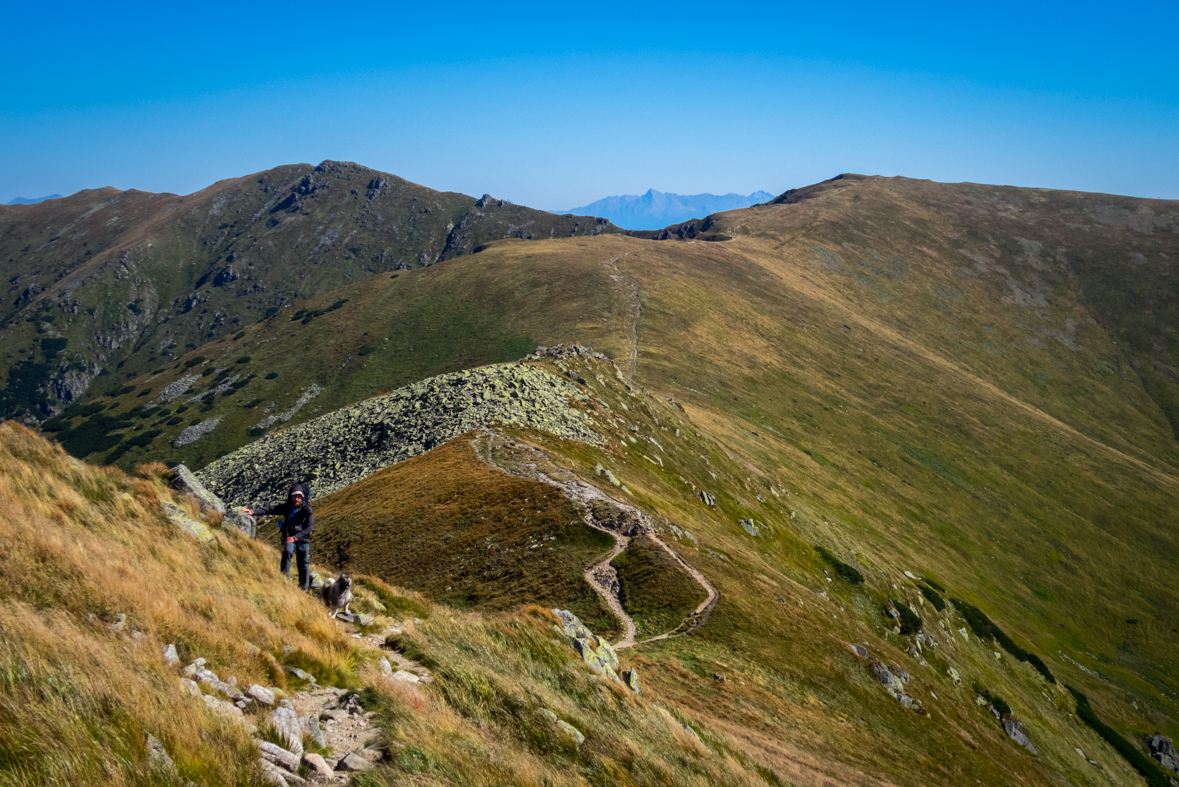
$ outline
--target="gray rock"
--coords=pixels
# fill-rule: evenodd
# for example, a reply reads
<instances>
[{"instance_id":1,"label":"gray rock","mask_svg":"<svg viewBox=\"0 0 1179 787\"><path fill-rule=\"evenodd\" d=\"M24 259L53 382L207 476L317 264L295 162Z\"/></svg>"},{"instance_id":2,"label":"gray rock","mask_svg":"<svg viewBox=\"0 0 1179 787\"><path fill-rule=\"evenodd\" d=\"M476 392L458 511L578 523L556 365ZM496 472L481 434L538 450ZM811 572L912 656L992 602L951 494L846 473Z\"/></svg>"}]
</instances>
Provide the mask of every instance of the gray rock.
<instances>
[{"instance_id":1,"label":"gray rock","mask_svg":"<svg viewBox=\"0 0 1179 787\"><path fill-rule=\"evenodd\" d=\"M288 787L287 777L291 775L288 771L282 769L266 760L262 759L259 764L264 782L275 787Z\"/></svg>"},{"instance_id":2,"label":"gray rock","mask_svg":"<svg viewBox=\"0 0 1179 787\"><path fill-rule=\"evenodd\" d=\"M268 719L270 724L286 742L289 750L296 755L301 756L304 750L303 743L303 736L304 730L294 710L289 708L280 707L270 714Z\"/></svg>"},{"instance_id":3,"label":"gray rock","mask_svg":"<svg viewBox=\"0 0 1179 787\"><path fill-rule=\"evenodd\" d=\"M169 667L175 667L181 662L174 644L169 644L162 649L162 653L165 664Z\"/></svg>"},{"instance_id":4,"label":"gray rock","mask_svg":"<svg viewBox=\"0 0 1179 787\"><path fill-rule=\"evenodd\" d=\"M381 656L379 660L379 665L383 674L388 675L392 675L394 672L393 668L387 657Z\"/></svg>"},{"instance_id":5,"label":"gray rock","mask_svg":"<svg viewBox=\"0 0 1179 787\"><path fill-rule=\"evenodd\" d=\"M176 767L162 743L152 735L148 734L145 741L145 750L147 762L150 769L159 771L173 776L177 775Z\"/></svg>"},{"instance_id":6,"label":"gray rock","mask_svg":"<svg viewBox=\"0 0 1179 787\"><path fill-rule=\"evenodd\" d=\"M312 684L316 684L316 678L311 674L302 670L299 668L291 666L285 666L284 669L287 673L292 675L299 679L307 681Z\"/></svg>"},{"instance_id":7,"label":"gray rock","mask_svg":"<svg viewBox=\"0 0 1179 787\"><path fill-rule=\"evenodd\" d=\"M1173 745L1172 739L1160 734L1156 734L1146 737L1151 756L1163 766L1175 773L1179 773L1179 755Z\"/></svg>"},{"instance_id":8,"label":"gray rock","mask_svg":"<svg viewBox=\"0 0 1179 787\"><path fill-rule=\"evenodd\" d=\"M1035 748L1028 739L1024 731L1022 722L1009 718L1002 721L1002 726L1005 732L1013 741L1029 750L1033 754L1038 754Z\"/></svg>"},{"instance_id":9,"label":"gray rock","mask_svg":"<svg viewBox=\"0 0 1179 787\"><path fill-rule=\"evenodd\" d=\"M268 741L255 741L260 751L261 758L281 766L293 773L297 773L301 761L301 757L286 749Z\"/></svg>"},{"instance_id":10,"label":"gray rock","mask_svg":"<svg viewBox=\"0 0 1179 787\"><path fill-rule=\"evenodd\" d=\"M195 697L198 697L202 696L201 692L197 683L190 679L182 678L180 679L181 689L183 692Z\"/></svg>"},{"instance_id":11,"label":"gray rock","mask_svg":"<svg viewBox=\"0 0 1179 787\"><path fill-rule=\"evenodd\" d=\"M555 725L568 735L573 738L577 746L579 747L585 742L585 735L570 724L562 720L558 720Z\"/></svg>"},{"instance_id":12,"label":"gray rock","mask_svg":"<svg viewBox=\"0 0 1179 787\"><path fill-rule=\"evenodd\" d=\"M759 536L761 531L757 523L752 519L739 519L739 525L751 536L755 538Z\"/></svg>"},{"instance_id":13,"label":"gray rock","mask_svg":"<svg viewBox=\"0 0 1179 787\"><path fill-rule=\"evenodd\" d=\"M354 754L371 763L376 764L383 758L384 754L383 750L378 747L374 747L370 746L359 750Z\"/></svg>"},{"instance_id":14,"label":"gray rock","mask_svg":"<svg viewBox=\"0 0 1179 787\"><path fill-rule=\"evenodd\" d=\"M274 691L256 684L253 684L247 689L246 694L262 705L269 706L273 706L276 700L276 695Z\"/></svg>"},{"instance_id":15,"label":"gray rock","mask_svg":"<svg viewBox=\"0 0 1179 787\"><path fill-rule=\"evenodd\" d=\"M337 763L337 769L342 771L353 772L369 770L376 766L354 753L350 753Z\"/></svg>"},{"instance_id":16,"label":"gray rock","mask_svg":"<svg viewBox=\"0 0 1179 787\"><path fill-rule=\"evenodd\" d=\"M113 621L106 625L113 632L117 632L121 631L126 627L127 615L124 613L119 613L114 616Z\"/></svg>"},{"instance_id":17,"label":"gray rock","mask_svg":"<svg viewBox=\"0 0 1179 787\"><path fill-rule=\"evenodd\" d=\"M630 689L636 693L640 693L638 674L637 668L632 668L621 673L622 680Z\"/></svg>"},{"instance_id":18,"label":"gray rock","mask_svg":"<svg viewBox=\"0 0 1179 787\"><path fill-rule=\"evenodd\" d=\"M225 515L226 509L221 499L208 490L202 482L184 464L179 464L172 468L173 477L169 483L170 488L195 499L204 513L214 512Z\"/></svg>"},{"instance_id":19,"label":"gray rock","mask_svg":"<svg viewBox=\"0 0 1179 787\"><path fill-rule=\"evenodd\" d=\"M299 723L302 729L304 736L320 747L326 747L326 741L325 736L319 725L318 714L310 714L305 716L299 717Z\"/></svg>"},{"instance_id":20,"label":"gray rock","mask_svg":"<svg viewBox=\"0 0 1179 787\"><path fill-rule=\"evenodd\" d=\"M700 490L698 494L699 499L705 504L712 508L716 507L715 497L710 493Z\"/></svg>"},{"instance_id":21,"label":"gray rock","mask_svg":"<svg viewBox=\"0 0 1179 787\"><path fill-rule=\"evenodd\" d=\"M860 644L854 643L849 643L848 647L854 654L860 658L868 658L869 654L868 650Z\"/></svg>"},{"instance_id":22,"label":"gray rock","mask_svg":"<svg viewBox=\"0 0 1179 787\"><path fill-rule=\"evenodd\" d=\"M329 779L334 778L335 772L319 754L309 753L304 753L302 760L303 764L310 768L311 772L322 779Z\"/></svg>"},{"instance_id":23,"label":"gray rock","mask_svg":"<svg viewBox=\"0 0 1179 787\"><path fill-rule=\"evenodd\" d=\"M558 716L551 710L546 708L542 708L539 712L541 715L550 721L555 724L558 720Z\"/></svg>"}]
</instances>

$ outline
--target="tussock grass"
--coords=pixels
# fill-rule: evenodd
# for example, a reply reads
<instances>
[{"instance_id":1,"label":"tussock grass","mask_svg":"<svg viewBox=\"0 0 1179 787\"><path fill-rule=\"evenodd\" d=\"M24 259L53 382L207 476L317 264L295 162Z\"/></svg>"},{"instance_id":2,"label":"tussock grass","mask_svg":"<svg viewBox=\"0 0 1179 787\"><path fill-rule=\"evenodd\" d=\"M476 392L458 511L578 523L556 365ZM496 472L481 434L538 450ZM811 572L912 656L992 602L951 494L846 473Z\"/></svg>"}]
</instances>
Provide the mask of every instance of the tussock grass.
<instances>
[{"instance_id":1,"label":"tussock grass","mask_svg":"<svg viewBox=\"0 0 1179 787\"><path fill-rule=\"evenodd\" d=\"M164 784L165 780L144 774L144 735L153 734L164 743L183 777L209 785L253 784L255 754L244 731L211 715L200 702L179 692L176 671L163 666L161 646L173 642L183 660L203 656L220 676L235 675L241 684L287 685L278 663L284 644L296 649L292 657L322 680L355 681L360 658L315 602L279 576L274 552L235 533L216 530L214 541L204 545L166 523L159 503L170 496L156 466L143 467L142 477L132 478L115 469L86 467L23 427L8 421L0 425L0 537L6 552L0 576L0 784ZM127 615L123 629L114 632L108 625L118 613ZM191 516L200 516L194 505L181 502Z\"/></svg>"}]
</instances>

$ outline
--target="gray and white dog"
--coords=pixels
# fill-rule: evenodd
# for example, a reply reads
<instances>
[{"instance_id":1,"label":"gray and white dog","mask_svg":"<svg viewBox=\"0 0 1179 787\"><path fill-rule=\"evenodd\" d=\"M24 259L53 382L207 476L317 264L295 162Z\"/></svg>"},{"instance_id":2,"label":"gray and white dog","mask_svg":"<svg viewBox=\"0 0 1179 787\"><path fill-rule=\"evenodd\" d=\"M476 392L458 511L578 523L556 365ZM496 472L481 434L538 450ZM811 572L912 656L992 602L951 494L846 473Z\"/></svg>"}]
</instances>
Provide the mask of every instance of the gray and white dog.
<instances>
[{"instance_id":1,"label":"gray and white dog","mask_svg":"<svg viewBox=\"0 0 1179 787\"><path fill-rule=\"evenodd\" d=\"M342 574L333 583L324 585L321 592L323 601L330 611L330 615L333 619L342 611L348 615L352 614L348 608L353 596L351 588L353 583L352 578L346 574Z\"/></svg>"}]
</instances>

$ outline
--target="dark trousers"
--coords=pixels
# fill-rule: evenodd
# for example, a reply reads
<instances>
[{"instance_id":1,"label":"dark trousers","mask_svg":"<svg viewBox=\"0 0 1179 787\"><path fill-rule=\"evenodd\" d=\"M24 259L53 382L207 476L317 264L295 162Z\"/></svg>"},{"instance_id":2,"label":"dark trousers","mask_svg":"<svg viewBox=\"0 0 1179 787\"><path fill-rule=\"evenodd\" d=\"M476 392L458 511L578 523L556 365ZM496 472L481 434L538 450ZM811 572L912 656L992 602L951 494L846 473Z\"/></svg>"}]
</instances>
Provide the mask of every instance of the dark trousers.
<instances>
[{"instance_id":1,"label":"dark trousers","mask_svg":"<svg viewBox=\"0 0 1179 787\"><path fill-rule=\"evenodd\" d=\"M285 576L290 577L290 566L292 555L297 555L297 567L300 588L306 591L310 589L310 543L305 542L284 542L281 563L281 571Z\"/></svg>"}]
</instances>

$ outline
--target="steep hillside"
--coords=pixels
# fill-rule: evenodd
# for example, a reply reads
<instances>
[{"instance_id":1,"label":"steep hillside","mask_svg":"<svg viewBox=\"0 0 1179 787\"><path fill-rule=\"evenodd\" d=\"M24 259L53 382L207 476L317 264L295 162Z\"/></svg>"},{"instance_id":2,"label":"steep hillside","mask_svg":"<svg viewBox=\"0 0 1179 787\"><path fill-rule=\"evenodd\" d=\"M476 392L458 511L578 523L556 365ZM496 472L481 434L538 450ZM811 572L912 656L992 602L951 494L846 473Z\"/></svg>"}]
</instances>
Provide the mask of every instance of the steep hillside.
<instances>
[{"instance_id":1,"label":"steep hillside","mask_svg":"<svg viewBox=\"0 0 1179 787\"><path fill-rule=\"evenodd\" d=\"M471 253L481 244L502 238L550 238L618 231L603 219L558 216L490 198L439 192L354 164L328 161L317 166L293 165L219 183L189 196L98 189L32 206L0 206L0 272L8 290L0 305L0 376L0 417L28 413L40 420L89 394L97 376L111 375L98 383L98 392L118 390L126 378L167 364L188 350L272 315L295 300L318 295L380 272L418 268Z\"/></svg>"}]
</instances>

